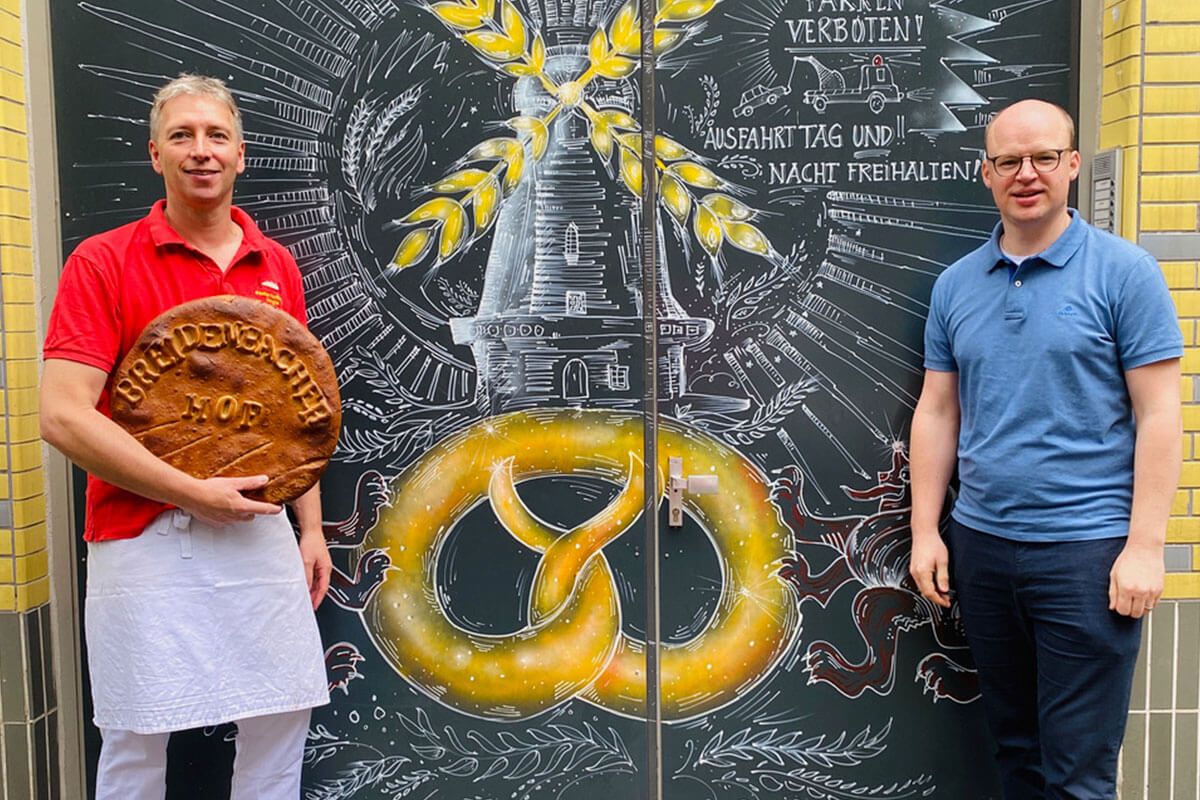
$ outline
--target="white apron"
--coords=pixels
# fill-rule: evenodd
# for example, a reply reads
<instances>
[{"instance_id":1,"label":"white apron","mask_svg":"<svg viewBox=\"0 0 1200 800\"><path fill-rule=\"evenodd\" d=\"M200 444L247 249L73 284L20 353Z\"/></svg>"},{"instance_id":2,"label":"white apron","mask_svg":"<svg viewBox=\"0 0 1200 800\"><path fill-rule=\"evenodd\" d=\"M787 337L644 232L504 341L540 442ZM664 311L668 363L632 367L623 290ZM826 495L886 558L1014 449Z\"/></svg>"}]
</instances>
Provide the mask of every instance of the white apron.
<instances>
[{"instance_id":1,"label":"white apron","mask_svg":"<svg viewBox=\"0 0 1200 800\"><path fill-rule=\"evenodd\" d=\"M209 526L178 510L168 510L157 516L137 538L89 543L85 624L96 726L151 734L207 726L249 717L287 712L326 704L329 700L322 648L295 538L284 513L220 527Z\"/></svg>"}]
</instances>

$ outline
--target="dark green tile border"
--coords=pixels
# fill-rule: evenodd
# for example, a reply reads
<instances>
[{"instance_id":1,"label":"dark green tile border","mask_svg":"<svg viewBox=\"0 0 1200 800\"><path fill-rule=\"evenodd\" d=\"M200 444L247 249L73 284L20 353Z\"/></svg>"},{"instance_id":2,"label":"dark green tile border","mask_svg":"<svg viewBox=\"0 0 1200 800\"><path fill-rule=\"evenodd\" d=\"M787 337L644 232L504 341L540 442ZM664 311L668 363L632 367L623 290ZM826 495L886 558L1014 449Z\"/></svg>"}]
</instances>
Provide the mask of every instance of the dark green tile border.
<instances>
[{"instance_id":1,"label":"dark green tile border","mask_svg":"<svg viewBox=\"0 0 1200 800\"><path fill-rule=\"evenodd\" d=\"M1175 603L1167 603L1156 608L1149 618L1152 627L1150 640L1151 646L1149 656L1149 673L1150 689L1149 706L1151 710L1172 710L1174 694L1175 656L1175 622L1177 607Z\"/></svg>"},{"instance_id":2,"label":"dark green tile border","mask_svg":"<svg viewBox=\"0 0 1200 800\"><path fill-rule=\"evenodd\" d=\"M1200 601L1179 602L1177 608L1179 619L1178 629L1180 633L1181 643L1178 654L1178 674L1176 696L1176 708L1180 710L1200 710Z\"/></svg>"},{"instance_id":3,"label":"dark green tile border","mask_svg":"<svg viewBox=\"0 0 1200 800\"><path fill-rule=\"evenodd\" d=\"M56 711L52 711L47 717L46 731L48 759L49 790L48 797L52 800L58 800L61 796L61 777L59 765L60 756L58 738L58 715Z\"/></svg>"},{"instance_id":4,"label":"dark green tile border","mask_svg":"<svg viewBox=\"0 0 1200 800\"><path fill-rule=\"evenodd\" d=\"M56 686L52 623L52 611L49 603L40 607L37 611L41 620L42 652L45 695L45 706L48 711L57 711L57 690Z\"/></svg>"},{"instance_id":5,"label":"dark green tile border","mask_svg":"<svg viewBox=\"0 0 1200 800\"><path fill-rule=\"evenodd\" d=\"M1176 715L1175 748L1175 798L1188 798L1200 796L1200 784L1198 784L1198 773L1200 767L1197 763L1198 743L1200 739L1200 716L1194 713L1188 714L1184 713Z\"/></svg>"},{"instance_id":6,"label":"dark green tile border","mask_svg":"<svg viewBox=\"0 0 1200 800\"><path fill-rule=\"evenodd\" d=\"M1144 793L1143 789L1145 777L1144 752L1146 739L1145 728L1146 717L1144 713L1130 714L1127 725L1122 754L1122 779L1120 789L1120 797L1124 800L1144 800Z\"/></svg>"},{"instance_id":7,"label":"dark green tile border","mask_svg":"<svg viewBox=\"0 0 1200 800\"><path fill-rule=\"evenodd\" d=\"M31 727L27 724L17 724L5 723L4 728L5 783L9 798L28 798L32 796L29 732Z\"/></svg>"},{"instance_id":8,"label":"dark green tile border","mask_svg":"<svg viewBox=\"0 0 1200 800\"><path fill-rule=\"evenodd\" d=\"M9 722L24 722L29 719L26 686L26 661L24 643L22 614L10 612L0 612L0 721Z\"/></svg>"},{"instance_id":9,"label":"dark green tile border","mask_svg":"<svg viewBox=\"0 0 1200 800\"><path fill-rule=\"evenodd\" d=\"M1173 800L1170 781L1171 769L1174 753L1170 745L1173 725L1172 715L1168 713L1150 713L1150 735L1149 762L1147 766L1148 790L1145 796L1147 800Z\"/></svg>"},{"instance_id":10,"label":"dark green tile border","mask_svg":"<svg viewBox=\"0 0 1200 800\"><path fill-rule=\"evenodd\" d=\"M30 720L36 720L46 713L44 662L42 655L41 615L39 610L34 610L24 614L28 685L30 705Z\"/></svg>"},{"instance_id":11,"label":"dark green tile border","mask_svg":"<svg viewBox=\"0 0 1200 800\"><path fill-rule=\"evenodd\" d=\"M1149 651L1148 646L1150 623L1144 623L1141 632L1141 643L1133 677L1130 706L1132 710L1145 710L1148 675L1148 665Z\"/></svg>"},{"instance_id":12,"label":"dark green tile border","mask_svg":"<svg viewBox=\"0 0 1200 800\"><path fill-rule=\"evenodd\" d=\"M47 720L45 716L32 724L33 756L33 785L35 792L35 797L39 800L47 800L49 796L49 765L50 759L48 747Z\"/></svg>"}]
</instances>

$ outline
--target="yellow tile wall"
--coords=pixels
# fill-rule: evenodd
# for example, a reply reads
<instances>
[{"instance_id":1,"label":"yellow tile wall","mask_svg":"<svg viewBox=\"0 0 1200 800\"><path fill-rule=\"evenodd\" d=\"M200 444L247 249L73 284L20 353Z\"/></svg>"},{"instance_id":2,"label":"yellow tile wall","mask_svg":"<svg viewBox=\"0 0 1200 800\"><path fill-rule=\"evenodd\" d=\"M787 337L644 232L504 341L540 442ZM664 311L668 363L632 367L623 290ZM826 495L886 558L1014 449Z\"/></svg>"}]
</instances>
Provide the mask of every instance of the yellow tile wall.
<instances>
[{"instance_id":1,"label":"yellow tile wall","mask_svg":"<svg viewBox=\"0 0 1200 800\"><path fill-rule=\"evenodd\" d=\"M49 571L45 524L44 476L37 418L38 349L35 303L38 295L33 273L29 162L25 98L25 69L20 12L6 3L0 7L0 357L3 361L3 374L0 378L0 611L23 612L49 602Z\"/></svg>"},{"instance_id":2,"label":"yellow tile wall","mask_svg":"<svg viewBox=\"0 0 1200 800\"><path fill-rule=\"evenodd\" d=\"M7 631L29 631L31 619L46 625L50 619L50 555L47 543L42 447L37 426L38 360L37 289L33 269L29 158L21 0L0 0L0 361L4 365L0 377L0 615ZM10 708L6 698L0 739L4 740L3 776L0 780L0 796L8 784L7 797L48 797L47 788L60 784L60 774L52 767L63 759L56 744L64 739L56 724L57 704L27 705L24 700ZM18 697L33 697L37 687L52 688L56 681L55 645L35 661L19 639L5 642L6 651L0 658L2 678ZM45 729L47 761L32 759L31 735Z\"/></svg>"},{"instance_id":3,"label":"yellow tile wall","mask_svg":"<svg viewBox=\"0 0 1200 800\"><path fill-rule=\"evenodd\" d=\"M1100 148L1122 147L1125 164L1122 204L1122 236L1135 241L1145 233L1200 233L1200 0L1105 0L1103 11L1103 61ZM1186 342L1181 393L1184 404L1185 457L1179 490L1173 503L1167 537L1171 546L1191 545L1191 571L1171 573L1167 576L1165 596L1170 599L1200 599L1200 349L1197 340L1197 322L1200 318L1200 260L1167 261L1161 265L1173 296Z\"/></svg>"}]
</instances>

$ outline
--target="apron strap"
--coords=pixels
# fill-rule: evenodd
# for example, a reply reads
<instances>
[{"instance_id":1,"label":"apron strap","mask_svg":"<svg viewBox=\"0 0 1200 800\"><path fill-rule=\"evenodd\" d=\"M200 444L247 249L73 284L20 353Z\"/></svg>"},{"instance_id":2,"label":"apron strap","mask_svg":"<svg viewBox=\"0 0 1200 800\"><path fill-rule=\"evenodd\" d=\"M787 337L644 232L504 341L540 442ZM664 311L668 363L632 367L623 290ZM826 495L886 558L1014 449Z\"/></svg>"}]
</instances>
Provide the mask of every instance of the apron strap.
<instances>
[{"instance_id":1,"label":"apron strap","mask_svg":"<svg viewBox=\"0 0 1200 800\"><path fill-rule=\"evenodd\" d=\"M190 530L190 526L192 519L190 515L182 511L176 510L173 516L172 525L179 532L180 542L180 555L181 559L189 559L193 557L192 548L192 542Z\"/></svg>"}]
</instances>

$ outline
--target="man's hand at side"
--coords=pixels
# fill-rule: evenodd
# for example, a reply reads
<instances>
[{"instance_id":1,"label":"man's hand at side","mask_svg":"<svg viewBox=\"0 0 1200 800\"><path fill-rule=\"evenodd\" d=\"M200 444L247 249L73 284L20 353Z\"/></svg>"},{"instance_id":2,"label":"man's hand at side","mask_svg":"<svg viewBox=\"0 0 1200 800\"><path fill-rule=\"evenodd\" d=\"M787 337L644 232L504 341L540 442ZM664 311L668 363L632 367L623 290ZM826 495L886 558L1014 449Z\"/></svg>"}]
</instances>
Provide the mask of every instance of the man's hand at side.
<instances>
[{"instance_id":1,"label":"man's hand at side","mask_svg":"<svg viewBox=\"0 0 1200 800\"><path fill-rule=\"evenodd\" d=\"M299 541L299 546L306 573L306 577L313 609L317 609L323 600L328 590L332 568L332 563L323 534L320 530L314 533L302 534Z\"/></svg>"},{"instance_id":2,"label":"man's hand at side","mask_svg":"<svg viewBox=\"0 0 1200 800\"><path fill-rule=\"evenodd\" d=\"M1109 599L1109 609L1123 615L1138 618L1154 608L1163 591L1164 569L1162 548L1140 546L1133 542L1129 542L1115 561L1110 572Z\"/></svg>"},{"instance_id":3,"label":"man's hand at side","mask_svg":"<svg viewBox=\"0 0 1200 800\"><path fill-rule=\"evenodd\" d=\"M306 577L313 609L318 607L327 593L332 571L332 563L324 537L321 506L320 487L316 484L293 502L292 507L300 533L299 546L306 573Z\"/></svg>"},{"instance_id":4,"label":"man's hand at side","mask_svg":"<svg viewBox=\"0 0 1200 800\"><path fill-rule=\"evenodd\" d=\"M916 582L918 588L923 597L941 607L949 608L951 604L949 596L949 563L948 550L940 535L936 533L921 535L914 534L910 567L910 573Z\"/></svg>"}]
</instances>

